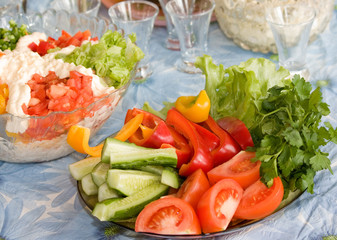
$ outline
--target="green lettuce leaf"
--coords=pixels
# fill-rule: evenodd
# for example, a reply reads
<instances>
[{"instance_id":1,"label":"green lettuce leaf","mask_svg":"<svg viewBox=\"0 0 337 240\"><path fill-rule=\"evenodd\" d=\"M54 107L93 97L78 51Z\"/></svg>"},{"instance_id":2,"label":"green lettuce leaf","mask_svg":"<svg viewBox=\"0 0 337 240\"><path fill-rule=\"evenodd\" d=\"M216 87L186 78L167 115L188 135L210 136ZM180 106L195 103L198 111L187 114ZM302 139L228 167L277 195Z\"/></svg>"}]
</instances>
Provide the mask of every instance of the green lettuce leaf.
<instances>
[{"instance_id":1,"label":"green lettuce leaf","mask_svg":"<svg viewBox=\"0 0 337 240\"><path fill-rule=\"evenodd\" d=\"M66 62L73 63L76 65L81 65L87 68L93 69L97 75L103 79L108 86L118 88L126 84L130 78L133 70L138 62L144 57L144 54L140 48L135 45L136 36L132 35L126 40L120 32L108 30L102 37L99 42L94 44L91 41L74 49L74 51L67 55L63 54L57 54L55 58L62 59Z\"/></svg>"},{"instance_id":2,"label":"green lettuce leaf","mask_svg":"<svg viewBox=\"0 0 337 240\"><path fill-rule=\"evenodd\" d=\"M292 80L288 79L289 76L289 71L281 67L278 71L274 63L267 59L261 58L252 58L244 62L239 65L235 65L225 69L222 64L218 65L214 64L211 57L207 55L201 57L198 57L195 63L196 67L200 68L206 77L205 89L211 101L211 108L210 112L213 118L216 120L226 116L233 116L242 120L248 127L252 126L256 118L255 116L261 107L262 101L267 94L269 88L275 85L283 86Z\"/></svg>"}]
</instances>

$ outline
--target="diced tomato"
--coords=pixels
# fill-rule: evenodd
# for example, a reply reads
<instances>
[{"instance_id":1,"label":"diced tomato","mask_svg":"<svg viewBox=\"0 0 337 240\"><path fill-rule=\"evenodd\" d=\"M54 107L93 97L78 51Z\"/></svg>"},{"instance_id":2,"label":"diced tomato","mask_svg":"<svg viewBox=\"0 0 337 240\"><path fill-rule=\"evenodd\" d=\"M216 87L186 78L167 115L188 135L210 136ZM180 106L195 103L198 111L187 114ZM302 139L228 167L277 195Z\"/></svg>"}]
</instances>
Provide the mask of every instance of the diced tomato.
<instances>
[{"instance_id":1,"label":"diced tomato","mask_svg":"<svg viewBox=\"0 0 337 240\"><path fill-rule=\"evenodd\" d=\"M197 206L197 214L199 218L202 230L205 233L209 233L221 231L225 230L228 226L239 204L243 194L243 190L239 184L235 181L231 179L223 179L215 184L204 193L201 197Z\"/></svg>"},{"instance_id":2,"label":"diced tomato","mask_svg":"<svg viewBox=\"0 0 337 240\"><path fill-rule=\"evenodd\" d=\"M193 208L190 204L183 200L175 197L166 197L154 201L148 204L140 213L137 217L135 225L135 232L147 232L151 233L171 235L190 234L199 234L201 233L199 221L197 216Z\"/></svg>"},{"instance_id":3,"label":"diced tomato","mask_svg":"<svg viewBox=\"0 0 337 240\"><path fill-rule=\"evenodd\" d=\"M234 117L232 117L228 116L220 119L217 121L218 125L229 133L241 147L244 151L247 147L253 147L254 145L251 135L248 129L244 123L240 120Z\"/></svg>"},{"instance_id":4,"label":"diced tomato","mask_svg":"<svg viewBox=\"0 0 337 240\"><path fill-rule=\"evenodd\" d=\"M90 31L88 30L87 30L83 32L79 31L73 36L72 36L68 33L66 31L62 30L62 35L56 40L50 37L45 41L44 40L40 40L39 44L32 43L27 46L33 51L38 53L42 56L48 53L48 50L51 49L58 47L60 48L64 48L69 46L72 45L77 47L81 45L83 41L88 40L91 35Z\"/></svg>"},{"instance_id":5,"label":"diced tomato","mask_svg":"<svg viewBox=\"0 0 337 240\"><path fill-rule=\"evenodd\" d=\"M229 178L234 180L238 182L244 189L255 182L261 177L259 172L261 163L260 161L252 162L251 159L255 157L255 152L241 151L230 160L214 168L207 173L208 178L211 184L212 185L221 180L225 178Z\"/></svg>"},{"instance_id":6,"label":"diced tomato","mask_svg":"<svg viewBox=\"0 0 337 240\"><path fill-rule=\"evenodd\" d=\"M234 217L241 219L258 219L263 218L269 215L275 211L280 204L283 198L284 192L284 188L280 177L278 177L273 179L273 185L269 188L263 183L259 180L254 183L247 188L244 192L242 199L235 213Z\"/></svg>"},{"instance_id":7,"label":"diced tomato","mask_svg":"<svg viewBox=\"0 0 337 240\"><path fill-rule=\"evenodd\" d=\"M210 187L207 177L204 172L200 169L198 169L192 174L186 178L186 179L180 187L177 193L176 192L176 197L180 198L191 204L192 207L196 210L200 198Z\"/></svg>"}]
</instances>

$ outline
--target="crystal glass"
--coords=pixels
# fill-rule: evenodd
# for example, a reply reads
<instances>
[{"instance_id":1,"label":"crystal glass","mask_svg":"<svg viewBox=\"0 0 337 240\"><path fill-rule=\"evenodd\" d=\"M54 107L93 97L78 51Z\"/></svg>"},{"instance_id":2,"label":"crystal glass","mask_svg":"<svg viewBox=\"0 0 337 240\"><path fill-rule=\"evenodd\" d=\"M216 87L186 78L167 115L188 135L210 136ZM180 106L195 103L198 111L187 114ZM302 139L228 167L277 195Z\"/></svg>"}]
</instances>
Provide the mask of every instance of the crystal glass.
<instances>
[{"instance_id":1,"label":"crystal glass","mask_svg":"<svg viewBox=\"0 0 337 240\"><path fill-rule=\"evenodd\" d=\"M305 57L311 29L315 16L315 9L301 3L296 3L298 4L283 5L275 7L267 8L266 13L266 19L269 24L275 39L279 57L279 65L289 70L292 75L297 73L308 79L309 77L309 72L306 66L306 61Z\"/></svg>"},{"instance_id":2,"label":"crystal glass","mask_svg":"<svg viewBox=\"0 0 337 240\"><path fill-rule=\"evenodd\" d=\"M19 13L23 11L23 7L22 2L21 0L10 0L12 1L6 0L0 0L0 16L10 15L14 15Z\"/></svg>"},{"instance_id":3,"label":"crystal glass","mask_svg":"<svg viewBox=\"0 0 337 240\"><path fill-rule=\"evenodd\" d=\"M29 162L43 162L59 158L67 155L74 151L66 141L68 130L74 123L91 129L91 138L99 130L114 111L130 84L132 77L125 85L118 89L113 90L112 92L97 100L85 108L79 108L69 112L56 112L40 117L26 116L28 117L19 117L8 113L4 114L0 114L0 160L10 162L24 163ZM9 22L12 18L19 26L26 23L28 31L32 32L36 31L43 32L48 36L59 38L63 29L72 35L79 31L90 30L93 36L101 37L108 29L115 30L114 26L104 19L92 18L82 14L72 13L63 10L57 11L52 8L43 13L29 14L19 14L15 16L4 16L0 18L0 28L9 28Z\"/></svg>"},{"instance_id":4,"label":"crystal glass","mask_svg":"<svg viewBox=\"0 0 337 240\"><path fill-rule=\"evenodd\" d=\"M161 7L165 16L166 22L166 27L168 35L167 39L166 40L166 47L169 49L174 50L178 50L180 49L178 36L177 35L176 30L174 26L171 18L165 7L166 5L170 0L159 0Z\"/></svg>"},{"instance_id":5,"label":"crystal glass","mask_svg":"<svg viewBox=\"0 0 337 240\"><path fill-rule=\"evenodd\" d=\"M69 12L71 12L82 13L92 17L96 17L98 13L101 4L101 0L54 0L50 3L50 7L57 10L65 10Z\"/></svg>"},{"instance_id":6,"label":"crystal glass","mask_svg":"<svg viewBox=\"0 0 337 240\"><path fill-rule=\"evenodd\" d=\"M325 30L332 17L334 10L335 0L257 0L215 0L216 4L215 11L216 18L221 29L227 37L233 40L233 42L242 48L248 50L265 53L271 52L276 53L277 51L274 38L269 26L265 18L265 8L271 6L283 5L297 3L302 3L306 5L311 6L316 10L316 17L314 21L310 35L310 42L314 40L316 36Z\"/></svg>"},{"instance_id":7,"label":"crystal glass","mask_svg":"<svg viewBox=\"0 0 337 240\"><path fill-rule=\"evenodd\" d=\"M125 1L117 3L110 7L108 11L110 17L112 21L118 28L123 30L126 35L130 34L135 33L137 38L136 43L142 50L145 54L145 57L139 63L135 79L136 81L140 81L144 80L150 76L153 71L150 65L149 60L149 51L148 46L154 25L154 22L159 12L159 9L157 5L147 1L137 0L132 0L130 1Z\"/></svg>"},{"instance_id":8,"label":"crystal glass","mask_svg":"<svg viewBox=\"0 0 337 240\"><path fill-rule=\"evenodd\" d=\"M215 4L213 0L171 0L166 5L166 10L170 15L178 35L180 46L181 57L176 64L178 70L187 73L199 73L202 71L195 67L194 63L197 56L201 56L207 52L208 31L211 17Z\"/></svg>"}]
</instances>

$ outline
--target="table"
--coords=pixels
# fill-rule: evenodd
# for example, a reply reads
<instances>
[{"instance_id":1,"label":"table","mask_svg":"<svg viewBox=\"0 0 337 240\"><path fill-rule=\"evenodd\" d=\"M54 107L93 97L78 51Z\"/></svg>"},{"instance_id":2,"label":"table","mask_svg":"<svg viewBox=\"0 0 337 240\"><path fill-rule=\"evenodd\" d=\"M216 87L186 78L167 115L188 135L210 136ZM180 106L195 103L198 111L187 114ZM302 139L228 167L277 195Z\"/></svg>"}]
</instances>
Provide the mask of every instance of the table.
<instances>
[{"instance_id":1,"label":"table","mask_svg":"<svg viewBox=\"0 0 337 240\"><path fill-rule=\"evenodd\" d=\"M77 239L150 239L122 229L115 235L107 237L104 232L111 224L100 222L91 216L81 203L77 190L76 183L69 174L68 165L84 157L82 154L74 153L66 157L45 163L13 164L0 161L0 237L7 240ZM332 175L327 171L320 171L315 178L315 194L304 193L295 201L277 214L242 230L215 239L320 239L329 235L337 235L337 146L328 144L326 151L330 152L331 166L336 175ZM166 29L161 27L155 27L152 36L150 46L151 62L154 68L154 74L143 83L132 83L121 103L108 121L90 143L94 145L99 143L107 136L117 131L122 125L126 110L133 107L142 107L143 103L147 101L156 109L161 109L163 101L174 101L179 95L196 95L204 86L204 75L191 75L179 72L174 67L174 63L180 56L180 52L167 50L164 46L166 35ZM322 80L330 80L330 86L322 88L325 100L330 106L332 120L337 119L337 107L335 100L337 89L337 11L335 10L332 20L326 31L319 36L317 40L309 46L307 58L313 81ZM215 21L210 27L209 36L209 53L217 64L221 63L226 67L237 64L252 57L261 57L270 58L269 54L254 53L237 47L231 40L226 38ZM99 14L106 14L104 7Z\"/></svg>"}]
</instances>

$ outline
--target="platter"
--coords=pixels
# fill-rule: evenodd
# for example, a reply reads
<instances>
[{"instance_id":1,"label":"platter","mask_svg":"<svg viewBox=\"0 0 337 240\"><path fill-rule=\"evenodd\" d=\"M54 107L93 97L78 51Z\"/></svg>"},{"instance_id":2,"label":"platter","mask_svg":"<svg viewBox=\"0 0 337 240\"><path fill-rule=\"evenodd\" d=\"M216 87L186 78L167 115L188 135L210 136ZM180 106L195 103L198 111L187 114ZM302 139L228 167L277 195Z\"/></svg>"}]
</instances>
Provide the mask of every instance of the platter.
<instances>
[{"instance_id":1,"label":"platter","mask_svg":"<svg viewBox=\"0 0 337 240\"><path fill-rule=\"evenodd\" d=\"M233 219L225 231L211 233L207 234L195 235L163 235L152 233L138 233L143 235L155 238L170 239L202 239L211 237L224 236L238 232L248 227L254 226L255 224L274 219L280 214L281 214L283 209L284 209L297 200L304 192L297 190L294 192L290 192L287 198L282 201L277 209L270 215L264 218L260 219L249 220ZM80 201L85 210L91 215L92 212L97 202L97 195L88 196L88 195L84 193L82 186L81 181L77 181L77 189ZM133 218L120 221L113 221L113 223L127 231L135 234L135 224L136 218ZM114 133L109 137L114 137L118 133Z\"/></svg>"}]
</instances>

